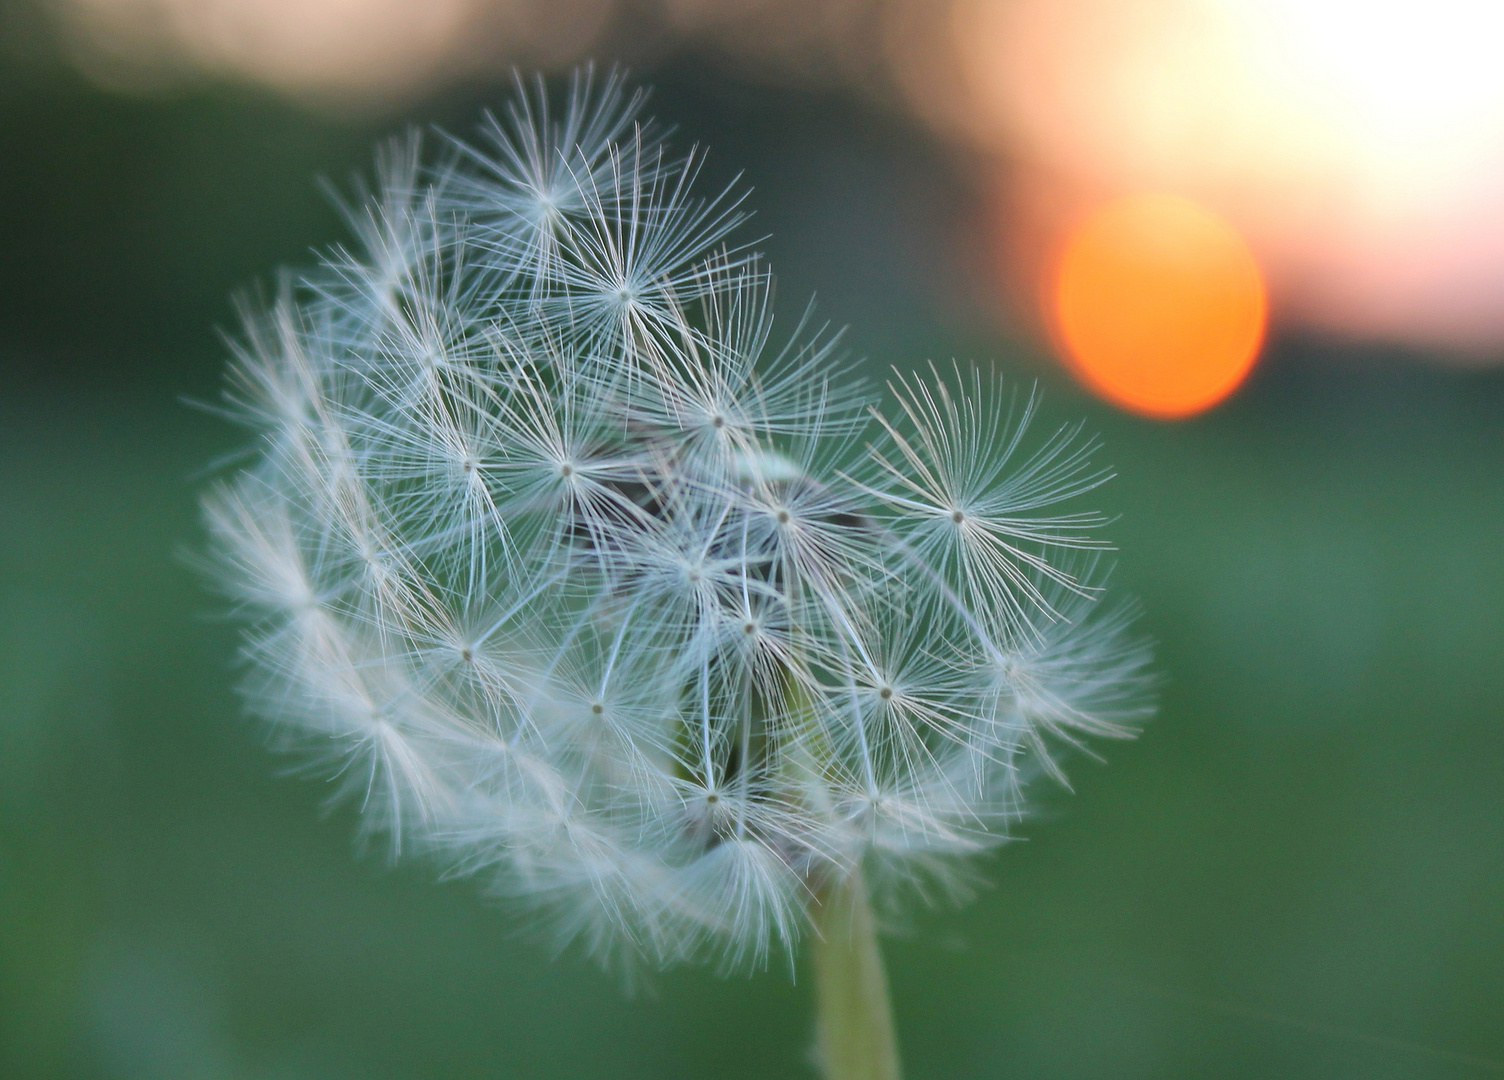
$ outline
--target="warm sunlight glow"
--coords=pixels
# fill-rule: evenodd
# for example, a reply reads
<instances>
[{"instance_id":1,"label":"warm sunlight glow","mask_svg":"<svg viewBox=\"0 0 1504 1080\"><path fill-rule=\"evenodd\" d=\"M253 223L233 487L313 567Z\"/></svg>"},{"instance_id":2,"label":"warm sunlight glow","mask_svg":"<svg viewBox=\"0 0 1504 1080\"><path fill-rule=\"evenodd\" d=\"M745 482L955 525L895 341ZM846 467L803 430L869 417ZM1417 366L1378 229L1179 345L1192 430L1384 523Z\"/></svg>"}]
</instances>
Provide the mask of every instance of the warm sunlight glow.
<instances>
[{"instance_id":1,"label":"warm sunlight glow","mask_svg":"<svg viewBox=\"0 0 1504 1080\"><path fill-rule=\"evenodd\" d=\"M1072 230L1059 261L1053 294L1055 327L1081 380L1108 399L1132 411L1163 418L1185 417L1216 405L1238 386L1256 359L1264 328L1266 305L1260 270L1242 239L1226 222L1197 203L1170 194L1143 194L1117 199L1093 211Z\"/></svg>"},{"instance_id":2,"label":"warm sunlight glow","mask_svg":"<svg viewBox=\"0 0 1504 1080\"><path fill-rule=\"evenodd\" d=\"M93 78L113 87L148 88L199 75L253 81L322 107L376 107L453 82L496 77L512 68L554 70L587 56L666 57L675 49L722 57L736 70L804 85L852 84L904 95L916 113L968 145L983 166L997 164L1015 215L1004 227L1008 278L1040 282L1041 260L1024 239L1055 235L1057 222L1017 214L1038 186L1066 218L1115 193L1151 190L1183 193L1231 221L1256 255L1281 323L1419 347L1431 356L1462 362L1504 363L1504 0L48 0L68 52Z\"/></svg>"},{"instance_id":3,"label":"warm sunlight glow","mask_svg":"<svg viewBox=\"0 0 1504 1080\"><path fill-rule=\"evenodd\" d=\"M951 33L969 96L972 133L1027 166L1096 192L1154 189L1185 192L1233 220L1260 258L1284 315L1347 332L1486 354L1504 341L1504 67L1504 4L1494 0L978 0L957 0Z\"/></svg>"},{"instance_id":4,"label":"warm sunlight glow","mask_svg":"<svg viewBox=\"0 0 1504 1080\"><path fill-rule=\"evenodd\" d=\"M98 79L122 87L172 82L175 73L194 70L261 83L304 99L351 106L395 98L491 67L505 69L510 62L536 63L574 57L590 46L611 9L612 0L60 0L55 6L65 20L77 62Z\"/></svg>"}]
</instances>

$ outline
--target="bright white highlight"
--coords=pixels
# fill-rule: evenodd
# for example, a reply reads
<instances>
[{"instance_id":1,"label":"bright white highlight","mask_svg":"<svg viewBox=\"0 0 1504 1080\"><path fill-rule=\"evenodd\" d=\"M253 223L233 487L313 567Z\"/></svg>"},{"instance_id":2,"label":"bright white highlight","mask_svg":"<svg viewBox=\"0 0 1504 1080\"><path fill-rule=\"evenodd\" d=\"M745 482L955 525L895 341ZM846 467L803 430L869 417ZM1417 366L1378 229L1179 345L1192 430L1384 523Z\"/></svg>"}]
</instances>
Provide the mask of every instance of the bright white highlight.
<instances>
[{"instance_id":1,"label":"bright white highlight","mask_svg":"<svg viewBox=\"0 0 1504 1080\"><path fill-rule=\"evenodd\" d=\"M1068 175L1090 200L1147 188L1188 194L1220 210L1249 238L1265 266L1282 312L1362 334L1468 349L1504 342L1504 105L1504 71L1496 52L1504 33L1504 7L1475 0L1370 3L1342 0L956 0L952 29L970 97L966 116L976 136Z\"/></svg>"},{"instance_id":2,"label":"bright white highlight","mask_svg":"<svg viewBox=\"0 0 1504 1080\"><path fill-rule=\"evenodd\" d=\"M696 195L697 155L675 156L616 80L582 76L556 110L541 89L524 91L474 144L452 142L426 167L415 136L383 150L376 189L348 210L357 246L286 282L270 306L248 310L229 395L234 414L257 433L257 458L205 500L221 581L249 620L247 701L286 746L311 756L398 850L425 849L546 915L560 935L606 957L663 964L699 958L743 968L796 941L821 885L861 867L883 899L919 882L956 882L955 859L995 845L1021 812L1020 783L1041 769L1058 772L1051 745L1127 734L1147 716L1147 648L1129 635L1127 609L1098 609L1096 515L1075 505L1105 479L1073 426L1033 438L1034 403L959 365L894 381L895 406L883 413L836 380L833 338L802 334L774 348L768 270L730 238L742 218L738 195Z\"/></svg>"}]
</instances>

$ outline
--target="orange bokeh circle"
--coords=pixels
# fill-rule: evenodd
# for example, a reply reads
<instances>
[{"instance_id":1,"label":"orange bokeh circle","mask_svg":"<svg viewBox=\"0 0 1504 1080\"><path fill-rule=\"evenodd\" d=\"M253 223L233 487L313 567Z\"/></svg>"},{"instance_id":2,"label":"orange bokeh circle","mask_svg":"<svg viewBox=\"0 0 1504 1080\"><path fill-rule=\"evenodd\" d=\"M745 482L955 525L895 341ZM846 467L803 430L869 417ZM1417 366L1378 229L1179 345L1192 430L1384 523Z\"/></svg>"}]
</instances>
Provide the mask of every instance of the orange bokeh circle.
<instances>
[{"instance_id":1,"label":"orange bokeh circle","mask_svg":"<svg viewBox=\"0 0 1504 1080\"><path fill-rule=\"evenodd\" d=\"M1199 203L1173 194L1149 193L1119 197L1092 210L1072 228L1057 263L1051 292L1055 329L1078 377L1101 396L1131 411L1162 418L1184 417L1203 411L1225 398L1240 384L1257 358L1267 317L1266 291L1257 262L1240 236L1226 221Z\"/></svg>"}]
</instances>

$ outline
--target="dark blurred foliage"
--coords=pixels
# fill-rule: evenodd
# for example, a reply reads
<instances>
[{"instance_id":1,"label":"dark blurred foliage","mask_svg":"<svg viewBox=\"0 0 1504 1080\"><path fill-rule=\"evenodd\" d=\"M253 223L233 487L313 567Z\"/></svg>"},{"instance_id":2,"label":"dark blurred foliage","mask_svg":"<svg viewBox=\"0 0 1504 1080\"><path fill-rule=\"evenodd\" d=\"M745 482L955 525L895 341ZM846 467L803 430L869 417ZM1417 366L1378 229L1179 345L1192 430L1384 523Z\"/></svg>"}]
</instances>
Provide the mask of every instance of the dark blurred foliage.
<instances>
[{"instance_id":1,"label":"dark blurred foliage","mask_svg":"<svg viewBox=\"0 0 1504 1080\"><path fill-rule=\"evenodd\" d=\"M842 100L730 83L690 64L655 73L655 111L710 148L715 177L745 169L790 326L812 291L874 373L958 353L1044 383L1050 422L1087 414L1120 477L1107 492L1122 585L1142 595L1166 680L1162 714L1138 741L1074 763L1075 793L1041 791L1040 814L984 871L991 885L965 910L918 914L886 948L912 1078L1450 1078L1504 1073L1504 376L1459 373L1340 342L1276 341L1249 387L1217 413L1172 426L1119 416L1073 389L1041 358L965 313L968 194L942 152L898 121ZM42 70L6 77L0 105L0 1076L23 1078L769 1077L806 1075L808 988L781 972L726 983L699 971L669 973L636 999L574 957L553 958L469 882L435 883L432 868L354 855L350 809L320 815L321 784L283 777L233 696L236 633L181 556L199 545L195 498L208 462L240 445L241 434L183 401L217 394L233 293L341 237L338 218L313 181L364 169L373 139L411 121L464 130L505 88L477 85L394 115L340 121L242 90L200 88L165 100L123 99Z\"/></svg>"}]
</instances>

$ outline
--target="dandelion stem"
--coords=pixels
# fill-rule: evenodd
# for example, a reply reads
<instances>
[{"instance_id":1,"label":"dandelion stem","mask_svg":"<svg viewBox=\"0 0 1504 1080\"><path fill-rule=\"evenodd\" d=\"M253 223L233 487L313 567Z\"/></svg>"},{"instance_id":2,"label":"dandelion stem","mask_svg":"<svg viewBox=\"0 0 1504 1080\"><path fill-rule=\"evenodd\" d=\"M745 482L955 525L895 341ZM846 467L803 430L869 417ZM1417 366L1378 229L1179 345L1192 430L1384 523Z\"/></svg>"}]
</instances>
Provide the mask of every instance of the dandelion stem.
<instances>
[{"instance_id":1,"label":"dandelion stem","mask_svg":"<svg viewBox=\"0 0 1504 1080\"><path fill-rule=\"evenodd\" d=\"M886 976L864 879L859 870L832 881L821 893L815 915L816 936L813 945L816 994L817 1057L826 1080L901 1080L901 1070Z\"/></svg>"}]
</instances>

